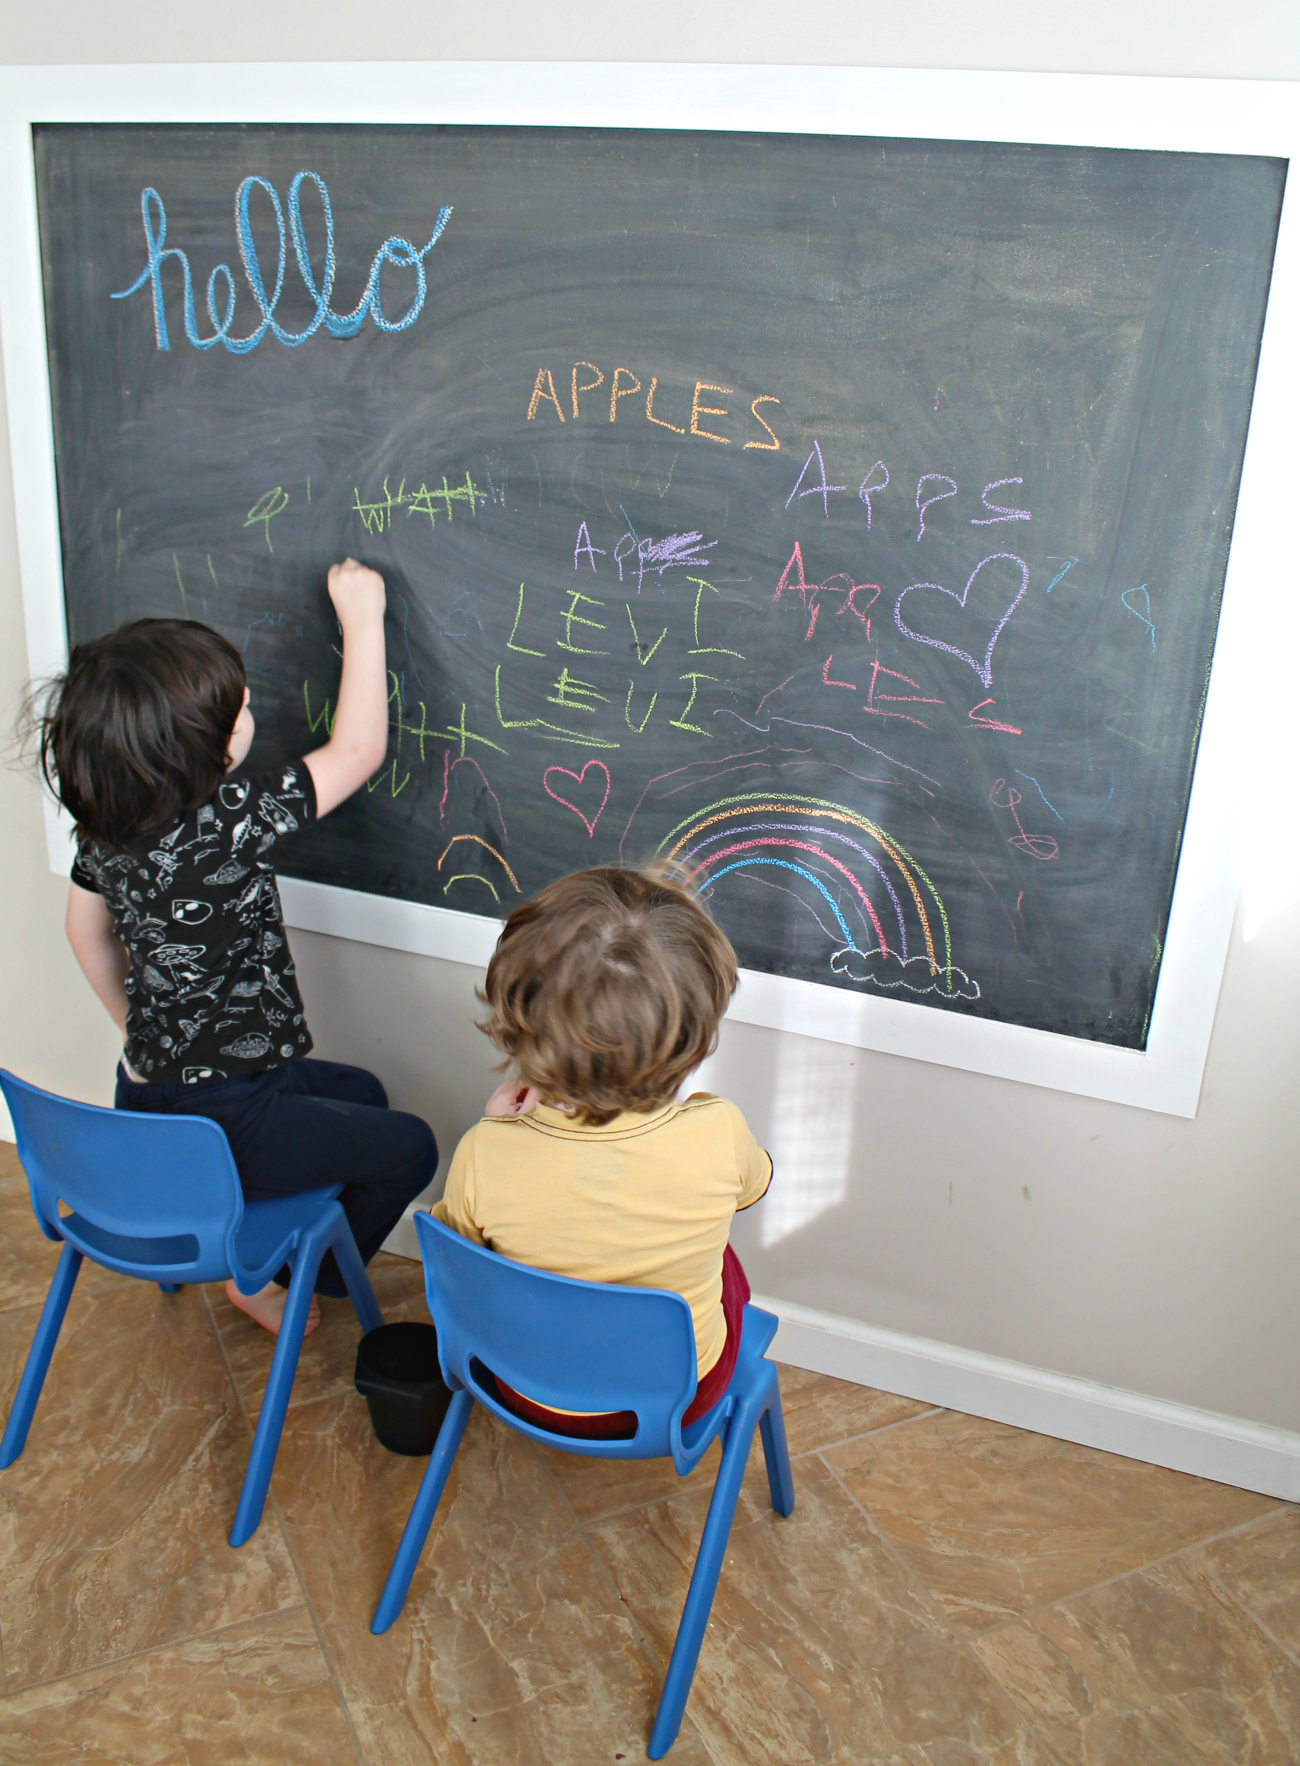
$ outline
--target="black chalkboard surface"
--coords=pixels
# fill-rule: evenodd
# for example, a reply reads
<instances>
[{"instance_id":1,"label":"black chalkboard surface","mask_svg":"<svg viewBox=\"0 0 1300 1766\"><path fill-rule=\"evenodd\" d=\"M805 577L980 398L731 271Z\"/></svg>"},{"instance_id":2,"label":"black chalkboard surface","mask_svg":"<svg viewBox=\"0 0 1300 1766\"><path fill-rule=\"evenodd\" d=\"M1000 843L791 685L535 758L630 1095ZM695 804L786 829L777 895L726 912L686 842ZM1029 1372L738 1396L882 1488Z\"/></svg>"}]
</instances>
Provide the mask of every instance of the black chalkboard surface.
<instances>
[{"instance_id":1,"label":"black chalkboard surface","mask_svg":"<svg viewBox=\"0 0 1300 1766\"><path fill-rule=\"evenodd\" d=\"M380 568L390 589L391 758L367 791L282 851L291 874L492 916L566 869L670 854L692 866L746 967L1140 1049L1156 987L1215 636L1286 165L1255 158L924 141L503 128L45 126L35 135L69 639L75 642L140 614L189 614L226 632L244 652L263 743L299 754L324 739L339 667L324 569L348 552Z\"/></svg>"}]
</instances>

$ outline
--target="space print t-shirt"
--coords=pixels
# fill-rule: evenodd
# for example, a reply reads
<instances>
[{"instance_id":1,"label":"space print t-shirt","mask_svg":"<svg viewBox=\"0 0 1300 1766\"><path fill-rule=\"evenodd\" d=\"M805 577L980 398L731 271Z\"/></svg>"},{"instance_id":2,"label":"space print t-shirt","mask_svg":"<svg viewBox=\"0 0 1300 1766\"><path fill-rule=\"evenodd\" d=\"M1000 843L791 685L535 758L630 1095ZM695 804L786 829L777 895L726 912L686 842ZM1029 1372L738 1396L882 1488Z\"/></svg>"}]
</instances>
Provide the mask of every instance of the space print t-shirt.
<instances>
[{"instance_id":1,"label":"space print t-shirt","mask_svg":"<svg viewBox=\"0 0 1300 1766\"><path fill-rule=\"evenodd\" d=\"M213 799L190 812L168 833L143 838L121 853L82 839L71 875L76 886L101 894L110 910L117 937L130 954L126 1055L128 1066L147 1084L193 1084L258 1072L308 1054L312 1045L285 933L270 853L276 842L315 818L316 800L310 773L302 761L232 771Z\"/></svg>"}]
</instances>

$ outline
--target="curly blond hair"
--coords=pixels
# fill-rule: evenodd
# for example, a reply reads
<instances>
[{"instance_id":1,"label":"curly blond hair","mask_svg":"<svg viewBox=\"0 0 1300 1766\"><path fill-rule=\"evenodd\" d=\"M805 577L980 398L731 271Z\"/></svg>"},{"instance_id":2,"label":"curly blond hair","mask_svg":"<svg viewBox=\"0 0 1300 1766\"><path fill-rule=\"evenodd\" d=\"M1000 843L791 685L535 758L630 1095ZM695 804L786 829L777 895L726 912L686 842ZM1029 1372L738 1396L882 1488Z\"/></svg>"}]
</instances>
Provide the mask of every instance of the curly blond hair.
<instances>
[{"instance_id":1,"label":"curly blond hair","mask_svg":"<svg viewBox=\"0 0 1300 1766\"><path fill-rule=\"evenodd\" d=\"M481 1028L525 1081L548 1102L570 1108L581 1122L599 1126L623 1111L648 1112L672 1100L685 1077L716 1047L718 1026L737 984L736 953L684 877L661 867L643 870L600 867L562 877L511 912L498 942L480 997L490 1010Z\"/></svg>"}]
</instances>

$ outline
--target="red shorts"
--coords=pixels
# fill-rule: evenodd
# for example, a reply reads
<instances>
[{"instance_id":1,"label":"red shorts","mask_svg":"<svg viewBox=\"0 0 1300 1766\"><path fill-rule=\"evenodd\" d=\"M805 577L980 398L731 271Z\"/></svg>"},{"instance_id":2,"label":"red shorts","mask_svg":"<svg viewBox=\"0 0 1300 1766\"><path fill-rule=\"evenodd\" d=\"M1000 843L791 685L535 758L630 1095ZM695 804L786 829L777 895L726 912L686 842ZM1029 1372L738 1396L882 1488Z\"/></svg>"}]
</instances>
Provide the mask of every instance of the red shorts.
<instances>
[{"instance_id":1,"label":"red shorts","mask_svg":"<svg viewBox=\"0 0 1300 1766\"><path fill-rule=\"evenodd\" d=\"M696 1393L682 1420L684 1426L695 1421L715 1405L728 1387L736 1363L743 1322L743 1310L750 1297L750 1287L739 1259L728 1244L724 1250L722 1266L722 1304L726 1325L726 1342L717 1362L699 1382ZM578 1417L549 1410L516 1392L499 1380L495 1381L504 1406L523 1419L560 1436L590 1439L630 1439L636 1434L636 1415L631 1410Z\"/></svg>"}]
</instances>

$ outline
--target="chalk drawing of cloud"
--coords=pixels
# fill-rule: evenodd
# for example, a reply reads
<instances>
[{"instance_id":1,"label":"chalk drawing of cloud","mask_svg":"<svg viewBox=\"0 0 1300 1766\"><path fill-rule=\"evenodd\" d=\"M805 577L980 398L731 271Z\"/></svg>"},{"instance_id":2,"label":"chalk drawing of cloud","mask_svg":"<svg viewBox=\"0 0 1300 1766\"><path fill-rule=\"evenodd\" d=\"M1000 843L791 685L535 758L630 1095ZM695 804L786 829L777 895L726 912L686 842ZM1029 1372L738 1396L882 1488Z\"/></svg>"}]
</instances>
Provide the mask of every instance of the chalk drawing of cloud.
<instances>
[{"instance_id":1,"label":"chalk drawing of cloud","mask_svg":"<svg viewBox=\"0 0 1300 1766\"><path fill-rule=\"evenodd\" d=\"M901 991L917 997L930 994L946 999L977 1000L980 996L979 984L957 967L935 968L925 954L904 960L895 954L877 950L865 953L852 947L843 947L835 952L831 959L832 972L857 982L892 992Z\"/></svg>"}]
</instances>

